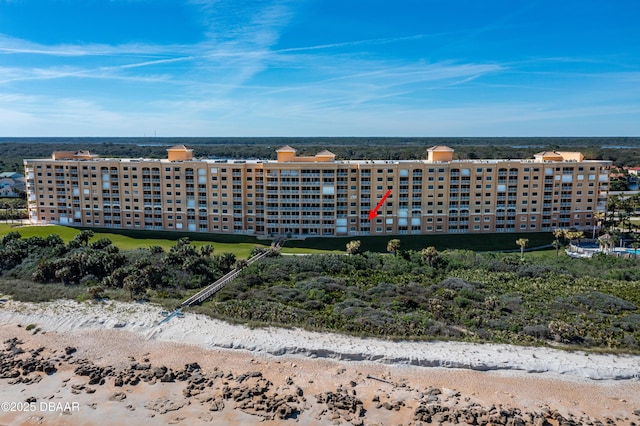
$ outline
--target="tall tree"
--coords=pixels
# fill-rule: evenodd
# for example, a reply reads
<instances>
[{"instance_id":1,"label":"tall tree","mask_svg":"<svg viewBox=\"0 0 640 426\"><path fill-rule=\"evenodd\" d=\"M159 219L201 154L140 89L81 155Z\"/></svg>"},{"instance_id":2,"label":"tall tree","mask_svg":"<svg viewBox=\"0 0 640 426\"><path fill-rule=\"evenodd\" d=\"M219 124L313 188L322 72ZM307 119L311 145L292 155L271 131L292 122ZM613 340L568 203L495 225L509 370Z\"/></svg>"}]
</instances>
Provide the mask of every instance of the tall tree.
<instances>
[{"instance_id":1,"label":"tall tree","mask_svg":"<svg viewBox=\"0 0 640 426\"><path fill-rule=\"evenodd\" d=\"M597 232L599 235L602 229L603 222L605 218L605 212L602 212L598 211L593 214L594 220L595 220L594 224L593 233L593 237L595 240L596 236L596 226L597 228Z\"/></svg>"},{"instance_id":2,"label":"tall tree","mask_svg":"<svg viewBox=\"0 0 640 426\"><path fill-rule=\"evenodd\" d=\"M439 258L439 254L435 247L434 246L430 246L421 250L421 261L428 264L430 267L434 267L434 266L437 262Z\"/></svg>"},{"instance_id":3,"label":"tall tree","mask_svg":"<svg viewBox=\"0 0 640 426\"><path fill-rule=\"evenodd\" d=\"M89 240L94 236L94 232L91 230L82 230L81 232L74 237L74 239L83 245L88 245Z\"/></svg>"},{"instance_id":4,"label":"tall tree","mask_svg":"<svg viewBox=\"0 0 640 426\"><path fill-rule=\"evenodd\" d=\"M243 259L238 259L235 261L235 265L234 265L236 270L241 270L247 267L248 266L248 262L246 259L242 258Z\"/></svg>"},{"instance_id":5,"label":"tall tree","mask_svg":"<svg viewBox=\"0 0 640 426\"><path fill-rule=\"evenodd\" d=\"M527 245L529 241L529 240L525 238L521 238L517 240L516 239L516 243L520 248L521 256L521 260L525 259L524 258L524 250Z\"/></svg>"},{"instance_id":6,"label":"tall tree","mask_svg":"<svg viewBox=\"0 0 640 426\"><path fill-rule=\"evenodd\" d=\"M361 245L361 241L359 240L351 240L353 241L349 241L346 245L346 251L348 255L351 255L358 254L360 250Z\"/></svg>"},{"instance_id":7,"label":"tall tree","mask_svg":"<svg viewBox=\"0 0 640 426\"><path fill-rule=\"evenodd\" d=\"M207 244L200 247L200 255L206 257L211 255L214 251L214 247L210 244Z\"/></svg>"},{"instance_id":8,"label":"tall tree","mask_svg":"<svg viewBox=\"0 0 640 426\"><path fill-rule=\"evenodd\" d=\"M393 239L388 242L387 247L387 251L394 254L395 255L397 255L398 251L400 250L401 242L399 239Z\"/></svg>"},{"instance_id":9,"label":"tall tree","mask_svg":"<svg viewBox=\"0 0 640 426\"><path fill-rule=\"evenodd\" d=\"M640 249L640 234L634 233L632 237L631 247L634 249L634 258L637 258L638 252L639 247Z\"/></svg>"},{"instance_id":10,"label":"tall tree","mask_svg":"<svg viewBox=\"0 0 640 426\"><path fill-rule=\"evenodd\" d=\"M581 231L571 231L567 230L566 232L565 230L565 238L569 240L570 244L572 244L574 240L579 240L584 238L584 233Z\"/></svg>"},{"instance_id":11,"label":"tall tree","mask_svg":"<svg viewBox=\"0 0 640 426\"><path fill-rule=\"evenodd\" d=\"M617 216L616 212L620 205L620 197L617 195L613 195L608 198L607 204L607 208L605 214L605 226L615 226L617 222Z\"/></svg>"},{"instance_id":12,"label":"tall tree","mask_svg":"<svg viewBox=\"0 0 640 426\"><path fill-rule=\"evenodd\" d=\"M561 246L562 245L560 240L565 238L566 229L556 228L552 233L554 237L553 247L556 248L556 257L560 256L559 255L559 250Z\"/></svg>"}]
</instances>

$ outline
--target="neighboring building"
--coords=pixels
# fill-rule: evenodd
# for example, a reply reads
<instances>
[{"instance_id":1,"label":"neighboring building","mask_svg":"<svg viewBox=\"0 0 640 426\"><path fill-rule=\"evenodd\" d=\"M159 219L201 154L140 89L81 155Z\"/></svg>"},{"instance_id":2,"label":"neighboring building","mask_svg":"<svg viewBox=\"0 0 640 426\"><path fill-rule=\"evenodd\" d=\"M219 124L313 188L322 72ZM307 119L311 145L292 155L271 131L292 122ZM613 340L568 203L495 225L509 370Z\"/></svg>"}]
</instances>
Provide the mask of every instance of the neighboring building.
<instances>
[{"instance_id":1,"label":"neighboring building","mask_svg":"<svg viewBox=\"0 0 640 426\"><path fill-rule=\"evenodd\" d=\"M582 154L575 152L543 152L528 160L453 160L453 149L442 146L430 147L427 160L390 161L378 160L341 161L327 150L313 156L297 157L295 149L288 146L277 149L277 160L227 160L193 159L192 150L180 145L168 149L168 159L103 159L87 151L54 153L52 159L25 160L30 220L35 223L54 223L94 227L299 236L427 234L446 233L539 232L561 227L591 229L595 221L593 213L606 209L609 161L584 160ZM369 211L380 201L388 188L392 194L382 206L376 219L368 220Z\"/></svg>"},{"instance_id":2,"label":"neighboring building","mask_svg":"<svg viewBox=\"0 0 640 426\"><path fill-rule=\"evenodd\" d=\"M621 169L611 168L609 173L610 185L610 196L612 192L620 192L624 193L629 192L637 192L639 188L639 180L638 173L640 168L636 167L624 167Z\"/></svg>"},{"instance_id":3,"label":"neighboring building","mask_svg":"<svg viewBox=\"0 0 640 426\"><path fill-rule=\"evenodd\" d=\"M640 176L640 167L631 167L627 169L630 176L631 175L636 177Z\"/></svg>"},{"instance_id":4,"label":"neighboring building","mask_svg":"<svg viewBox=\"0 0 640 426\"><path fill-rule=\"evenodd\" d=\"M0 197L19 197L26 189L25 179L23 175L19 173L13 172L0 172Z\"/></svg>"}]
</instances>

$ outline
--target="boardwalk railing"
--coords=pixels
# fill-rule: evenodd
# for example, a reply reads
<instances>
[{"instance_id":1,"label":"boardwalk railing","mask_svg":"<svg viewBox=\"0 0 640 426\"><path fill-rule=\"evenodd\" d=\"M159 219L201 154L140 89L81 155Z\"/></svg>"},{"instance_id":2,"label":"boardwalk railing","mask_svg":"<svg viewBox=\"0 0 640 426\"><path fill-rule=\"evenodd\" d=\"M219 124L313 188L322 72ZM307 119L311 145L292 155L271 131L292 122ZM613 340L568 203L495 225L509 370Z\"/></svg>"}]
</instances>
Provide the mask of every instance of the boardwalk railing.
<instances>
[{"instance_id":1,"label":"boardwalk railing","mask_svg":"<svg viewBox=\"0 0 640 426\"><path fill-rule=\"evenodd\" d=\"M213 283L184 301L181 305L186 307L203 302L211 297L239 275L242 271L242 269L234 269ZM265 257L269 254L269 249L250 258L247 262L247 266ZM272 244L271 249L279 249L283 241L281 238Z\"/></svg>"}]
</instances>

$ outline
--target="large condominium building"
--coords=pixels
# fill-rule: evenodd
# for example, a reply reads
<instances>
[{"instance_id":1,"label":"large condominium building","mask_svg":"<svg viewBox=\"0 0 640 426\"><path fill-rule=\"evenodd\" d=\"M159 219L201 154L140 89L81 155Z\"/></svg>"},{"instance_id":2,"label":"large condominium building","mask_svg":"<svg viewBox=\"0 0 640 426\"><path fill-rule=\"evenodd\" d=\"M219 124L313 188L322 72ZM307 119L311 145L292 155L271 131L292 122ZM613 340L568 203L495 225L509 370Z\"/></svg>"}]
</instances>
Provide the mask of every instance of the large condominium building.
<instances>
[{"instance_id":1,"label":"large condominium building","mask_svg":"<svg viewBox=\"0 0 640 426\"><path fill-rule=\"evenodd\" d=\"M51 159L25 159L30 220L34 223L52 223L88 227L296 236L373 235L448 233L536 232L568 227L588 230L598 222L594 214L605 209L609 181L606 169L611 162L587 160L578 152L542 152L527 160L454 160L452 148L441 146L430 147L426 160L393 161L375 160L343 161L327 150L310 157L296 156L296 150L288 146L277 149L277 160L218 160L193 158L191 148L176 146L168 149L168 159L127 159L101 158L87 151L54 153ZM389 190L390 194L379 210L379 215L370 221L369 213Z\"/></svg>"}]
</instances>

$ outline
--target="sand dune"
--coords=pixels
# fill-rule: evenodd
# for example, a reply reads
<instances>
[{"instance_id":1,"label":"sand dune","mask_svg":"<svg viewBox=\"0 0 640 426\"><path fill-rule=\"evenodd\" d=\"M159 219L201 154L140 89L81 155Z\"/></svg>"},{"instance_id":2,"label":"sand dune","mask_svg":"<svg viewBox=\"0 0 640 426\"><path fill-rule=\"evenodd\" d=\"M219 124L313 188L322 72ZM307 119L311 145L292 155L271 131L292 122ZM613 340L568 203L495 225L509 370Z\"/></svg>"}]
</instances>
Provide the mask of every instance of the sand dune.
<instances>
[{"instance_id":1,"label":"sand dune","mask_svg":"<svg viewBox=\"0 0 640 426\"><path fill-rule=\"evenodd\" d=\"M13 322L34 323L43 329L62 332L92 329L118 329L140 334L150 340L186 343L208 348L242 349L262 354L281 355L294 355L352 361L373 361L390 364L404 364L428 367L461 368L481 371L498 370L518 370L527 372L560 374L570 378L609 379L632 379L638 377L640 370L640 357L620 355L592 354L547 348L491 344L475 344L456 342L431 342L393 341L369 338L359 338L330 333L311 332L298 329L266 328L253 329L243 326L230 324L201 315L188 314L183 318L175 318L159 326L161 308L144 304L109 302L103 304L81 303L70 301L57 302L33 305L10 302L0 314L0 320L6 323Z\"/></svg>"},{"instance_id":2,"label":"sand dune","mask_svg":"<svg viewBox=\"0 0 640 426\"><path fill-rule=\"evenodd\" d=\"M38 401L57 401L78 402L82 409L78 412L0 413L0 424L34 423L53 424L116 424L126 418L136 419L144 424L253 423L268 418L246 407L262 404L284 407L289 404L295 412L295 419L284 420L273 417L272 422L315 424L407 424L420 422L420 406L426 410L436 404L452 413L469 416L473 407L489 410L492 406L525 411L521 415L546 412L551 425L553 412L574 417L579 424L607 418L617 424L631 424L640 420L633 412L640 407L640 383L636 379L640 366L640 357L569 352L555 349L445 342L395 342L292 329L255 329L229 324L200 315L187 314L159 326L161 308L143 304L111 302L100 304L60 301L42 304L26 304L9 301L0 309L0 337L4 340L16 337L22 340L25 349L45 348L38 356L60 362L58 371L34 384L9 384L8 379L0 379L0 395L3 401L23 401L31 395ZM194 395L185 396L185 387L193 386L187 374L182 381L160 382L160 378L120 387L114 385L115 376L138 373L131 365L136 362L148 363L153 368L160 367L180 373L187 363L197 362L212 386ZM242 402L223 392L227 386L246 393L250 382L236 381L249 372L260 372L264 378L262 393ZM77 375L79 359L114 371L102 385L90 386L87 377ZM181 408L163 413L156 408L170 401ZM69 345L78 350L68 357L57 358ZM348 409L340 411L331 398L338 398ZM126 396L122 401L108 399L120 391ZM27 324L35 324L40 333L26 332ZM94 389L92 393L76 389L82 386ZM218 403L226 407L211 411ZM222 372L230 379L216 377Z\"/></svg>"}]
</instances>

